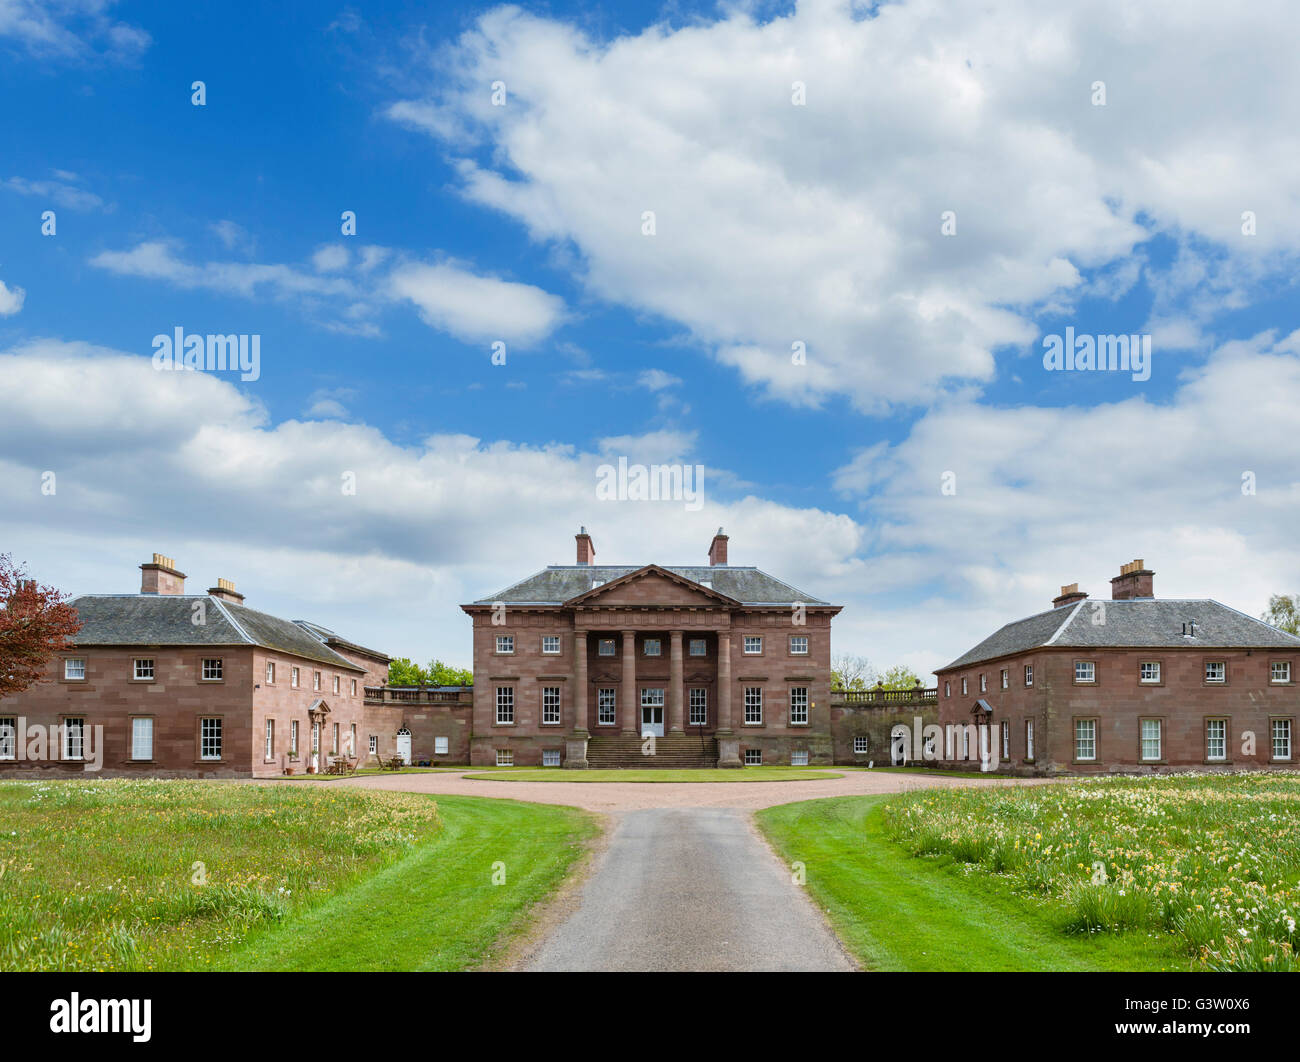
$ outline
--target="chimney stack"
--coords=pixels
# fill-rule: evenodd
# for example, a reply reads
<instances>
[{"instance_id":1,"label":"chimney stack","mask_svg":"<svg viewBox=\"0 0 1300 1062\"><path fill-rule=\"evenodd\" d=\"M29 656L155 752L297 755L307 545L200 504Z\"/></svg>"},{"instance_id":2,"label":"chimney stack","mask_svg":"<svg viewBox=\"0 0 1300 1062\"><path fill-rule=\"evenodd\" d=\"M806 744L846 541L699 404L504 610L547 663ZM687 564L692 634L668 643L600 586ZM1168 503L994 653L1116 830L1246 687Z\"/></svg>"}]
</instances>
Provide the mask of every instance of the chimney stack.
<instances>
[{"instance_id":1,"label":"chimney stack","mask_svg":"<svg viewBox=\"0 0 1300 1062\"><path fill-rule=\"evenodd\" d=\"M708 554L710 566L726 566L728 562L728 536L724 534L723 528L719 527L717 534L713 538Z\"/></svg>"},{"instance_id":2,"label":"chimney stack","mask_svg":"<svg viewBox=\"0 0 1300 1062\"><path fill-rule=\"evenodd\" d=\"M1142 559L1137 559L1121 567L1120 575L1111 579L1111 592L1112 600L1148 599L1154 598L1153 583L1154 572L1146 568Z\"/></svg>"},{"instance_id":3,"label":"chimney stack","mask_svg":"<svg viewBox=\"0 0 1300 1062\"><path fill-rule=\"evenodd\" d=\"M594 563L595 551L592 539L584 525L576 536L577 554L577 564L581 566L589 566Z\"/></svg>"},{"instance_id":4,"label":"chimney stack","mask_svg":"<svg viewBox=\"0 0 1300 1062\"><path fill-rule=\"evenodd\" d=\"M234 582L223 578L218 578L216 587L208 588L208 594L213 597L238 604L242 604L244 600L244 595L236 591Z\"/></svg>"},{"instance_id":5,"label":"chimney stack","mask_svg":"<svg viewBox=\"0 0 1300 1062\"><path fill-rule=\"evenodd\" d=\"M1060 595L1053 599L1052 604L1054 609L1088 598L1088 593L1080 591L1077 582L1062 586Z\"/></svg>"},{"instance_id":6,"label":"chimney stack","mask_svg":"<svg viewBox=\"0 0 1300 1062\"><path fill-rule=\"evenodd\" d=\"M183 595L186 575L175 568L175 561L171 558L155 552L151 563L142 564L140 568L142 572L141 594Z\"/></svg>"}]
</instances>

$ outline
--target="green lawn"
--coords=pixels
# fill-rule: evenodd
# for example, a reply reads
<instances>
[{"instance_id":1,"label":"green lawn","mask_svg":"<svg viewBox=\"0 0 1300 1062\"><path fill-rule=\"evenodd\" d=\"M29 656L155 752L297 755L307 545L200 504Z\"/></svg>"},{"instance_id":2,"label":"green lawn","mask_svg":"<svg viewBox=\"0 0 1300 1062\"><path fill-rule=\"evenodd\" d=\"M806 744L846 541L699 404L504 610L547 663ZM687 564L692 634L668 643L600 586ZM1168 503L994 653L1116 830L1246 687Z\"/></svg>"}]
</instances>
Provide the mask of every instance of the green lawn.
<instances>
[{"instance_id":1,"label":"green lawn","mask_svg":"<svg viewBox=\"0 0 1300 1062\"><path fill-rule=\"evenodd\" d=\"M560 768L530 769L525 768L488 774L469 774L464 777L476 780L548 782L649 782L653 783L686 782L711 783L736 782L803 781L843 777L833 771L779 766L754 766L741 768L719 769L696 768L692 769L615 769L567 770Z\"/></svg>"},{"instance_id":2,"label":"green lawn","mask_svg":"<svg viewBox=\"0 0 1300 1062\"><path fill-rule=\"evenodd\" d=\"M760 827L787 863L803 862L808 892L828 914L840 938L866 969L900 971L1053 971L1189 969L1189 959L1165 933L1068 934L1061 913L1018 894L989 874L967 873L951 857L914 857L884 833L883 806L897 797L866 796L807 801L770 808L755 813Z\"/></svg>"},{"instance_id":3,"label":"green lawn","mask_svg":"<svg viewBox=\"0 0 1300 1062\"><path fill-rule=\"evenodd\" d=\"M526 909L557 886L598 828L592 816L575 810L501 801L368 791L349 787L276 786L159 780L0 782L0 970L357 969L456 969L479 963L498 936L512 933ZM504 863L504 883L492 885L493 863Z\"/></svg>"}]
</instances>

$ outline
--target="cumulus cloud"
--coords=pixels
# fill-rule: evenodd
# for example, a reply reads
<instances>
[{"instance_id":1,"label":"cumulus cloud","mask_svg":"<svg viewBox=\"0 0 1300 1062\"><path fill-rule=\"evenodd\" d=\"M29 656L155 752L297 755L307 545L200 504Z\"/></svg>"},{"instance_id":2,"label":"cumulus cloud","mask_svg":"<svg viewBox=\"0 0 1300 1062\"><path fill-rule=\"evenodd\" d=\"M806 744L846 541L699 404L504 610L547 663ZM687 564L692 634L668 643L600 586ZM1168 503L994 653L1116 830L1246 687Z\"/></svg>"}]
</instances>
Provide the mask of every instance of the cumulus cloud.
<instances>
[{"instance_id":1,"label":"cumulus cloud","mask_svg":"<svg viewBox=\"0 0 1300 1062\"><path fill-rule=\"evenodd\" d=\"M548 336L564 319L564 300L535 286L476 274L453 263L407 264L396 269L389 279L389 290L394 297L409 301L417 307L421 317L427 324L467 342L499 340L530 344Z\"/></svg>"},{"instance_id":2,"label":"cumulus cloud","mask_svg":"<svg viewBox=\"0 0 1300 1062\"><path fill-rule=\"evenodd\" d=\"M18 40L33 56L44 59L82 60L100 57L118 61L130 61L139 57L151 45L150 35L140 27L114 20L106 13L116 0L58 0L52 3L47 0L0 0L0 36Z\"/></svg>"},{"instance_id":3,"label":"cumulus cloud","mask_svg":"<svg viewBox=\"0 0 1300 1062\"><path fill-rule=\"evenodd\" d=\"M509 7L491 10L450 49L437 52L431 92L392 102L389 118L443 141L467 198L517 219L535 240L579 251L587 287L597 296L674 321L744 379L792 403L815 404L837 392L872 412L892 402L928 403L937 393L992 379L998 348L1030 346L1042 313L1061 312L1085 294L1111 295L1137 279L1121 271L1097 287L1086 276L1123 262L1154 233L1201 241L1232 260L1267 262L1270 276L1294 263L1300 229L1300 200L1294 180L1300 146L1290 102L1300 91L1300 73L1291 53L1298 12L1283 0L1263 0L1248 18L1211 0L1131 4L1123 0L1070 0L1045 8L1004 0L963 8L933 0L880 5L868 16L844 0L803 0L794 12L759 22L742 6L679 28L659 24L609 40L596 40L570 24ZM508 105L495 107L484 86L504 76ZM1256 237L1241 234L1244 210L1260 219ZM955 236L940 232L943 212L955 212ZM1106 106L1093 106L1094 82L1105 82ZM645 212L655 213L655 235L642 235ZM806 365L790 357L795 342L806 344ZM1172 340L1204 343L1203 336L1166 332Z\"/></svg>"},{"instance_id":4,"label":"cumulus cloud","mask_svg":"<svg viewBox=\"0 0 1300 1062\"><path fill-rule=\"evenodd\" d=\"M11 316L18 313L21 309L24 301L26 292L20 287L9 288L4 282L0 280L0 317Z\"/></svg>"},{"instance_id":5,"label":"cumulus cloud","mask_svg":"<svg viewBox=\"0 0 1300 1062\"><path fill-rule=\"evenodd\" d=\"M3 187L22 195L44 199L57 206L79 211L87 211L105 208L104 200L98 195L78 185L76 175L62 171L56 171L56 179L41 179L31 180L16 176L0 183Z\"/></svg>"}]
</instances>

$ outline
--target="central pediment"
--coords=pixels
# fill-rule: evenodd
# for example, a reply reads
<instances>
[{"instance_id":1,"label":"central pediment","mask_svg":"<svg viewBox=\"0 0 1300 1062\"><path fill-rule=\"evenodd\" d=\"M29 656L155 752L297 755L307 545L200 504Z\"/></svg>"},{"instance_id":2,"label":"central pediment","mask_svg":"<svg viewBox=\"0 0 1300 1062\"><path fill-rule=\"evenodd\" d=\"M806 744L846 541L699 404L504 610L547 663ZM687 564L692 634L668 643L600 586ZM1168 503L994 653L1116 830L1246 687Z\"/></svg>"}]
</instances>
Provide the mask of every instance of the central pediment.
<instances>
[{"instance_id":1,"label":"central pediment","mask_svg":"<svg viewBox=\"0 0 1300 1062\"><path fill-rule=\"evenodd\" d=\"M725 608L740 607L740 602L701 584L656 565L651 564L575 596L564 603L568 606L580 606L585 608L670 607Z\"/></svg>"}]
</instances>

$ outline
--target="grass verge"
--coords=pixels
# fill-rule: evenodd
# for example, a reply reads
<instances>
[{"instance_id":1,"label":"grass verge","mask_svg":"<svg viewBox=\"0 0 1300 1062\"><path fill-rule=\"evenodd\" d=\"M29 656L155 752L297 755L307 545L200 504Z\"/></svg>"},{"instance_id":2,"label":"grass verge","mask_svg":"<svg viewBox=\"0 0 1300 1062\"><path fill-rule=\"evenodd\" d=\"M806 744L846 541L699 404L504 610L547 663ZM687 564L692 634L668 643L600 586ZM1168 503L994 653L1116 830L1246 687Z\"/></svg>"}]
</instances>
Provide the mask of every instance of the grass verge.
<instances>
[{"instance_id":1,"label":"grass verge","mask_svg":"<svg viewBox=\"0 0 1300 1062\"><path fill-rule=\"evenodd\" d=\"M587 783L620 782L680 783L684 782L703 783L801 781L838 778L843 776L830 770L794 768L777 766L757 766L729 769L692 768L565 770L561 768L524 769L488 774L468 774L464 777L476 780L523 782L583 782Z\"/></svg>"}]
</instances>

